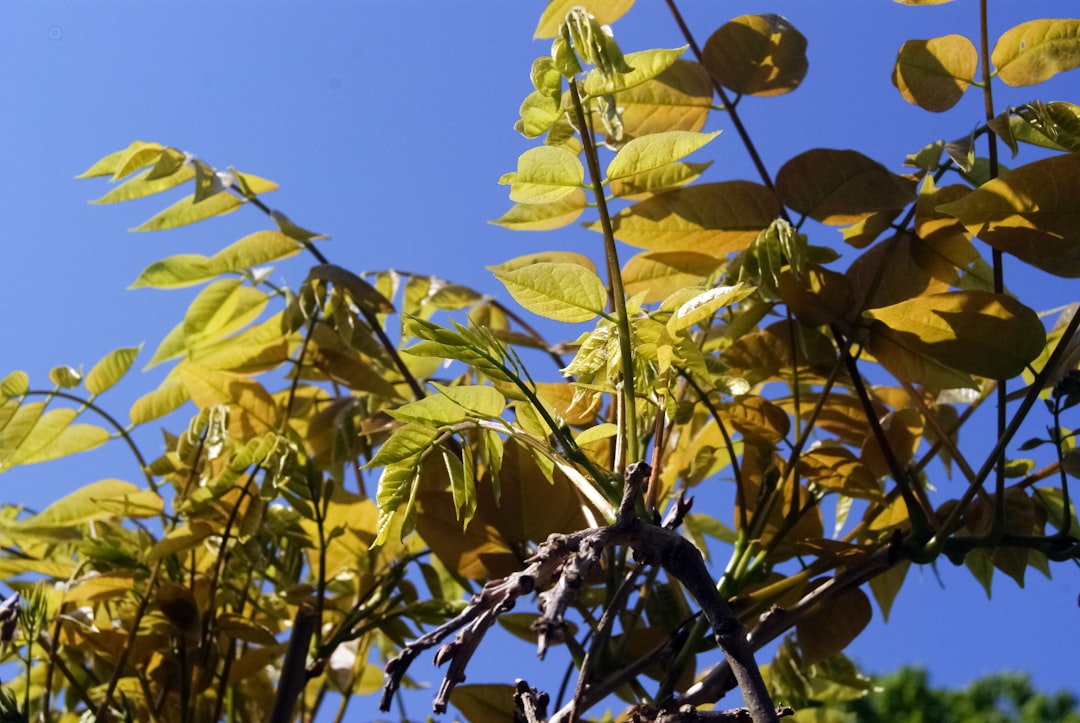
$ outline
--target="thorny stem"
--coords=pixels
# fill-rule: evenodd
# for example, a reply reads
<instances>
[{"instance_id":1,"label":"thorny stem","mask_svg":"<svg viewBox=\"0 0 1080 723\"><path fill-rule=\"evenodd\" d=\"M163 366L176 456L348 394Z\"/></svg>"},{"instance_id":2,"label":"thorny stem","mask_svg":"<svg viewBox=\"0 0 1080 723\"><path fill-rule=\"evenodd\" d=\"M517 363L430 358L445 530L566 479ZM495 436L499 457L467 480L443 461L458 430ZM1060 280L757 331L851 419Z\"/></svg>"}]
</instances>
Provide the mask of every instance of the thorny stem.
<instances>
[{"instance_id":1,"label":"thorny stem","mask_svg":"<svg viewBox=\"0 0 1080 723\"><path fill-rule=\"evenodd\" d=\"M625 303L625 295L612 225L605 198L598 156L591 130L588 124L576 80L570 78L569 90L589 170L591 183L603 234L611 298L616 315L619 332L620 358L622 372L621 389L625 409L627 454L626 458L632 462L642 461L637 423L634 366L629 319Z\"/></svg>"}]
</instances>

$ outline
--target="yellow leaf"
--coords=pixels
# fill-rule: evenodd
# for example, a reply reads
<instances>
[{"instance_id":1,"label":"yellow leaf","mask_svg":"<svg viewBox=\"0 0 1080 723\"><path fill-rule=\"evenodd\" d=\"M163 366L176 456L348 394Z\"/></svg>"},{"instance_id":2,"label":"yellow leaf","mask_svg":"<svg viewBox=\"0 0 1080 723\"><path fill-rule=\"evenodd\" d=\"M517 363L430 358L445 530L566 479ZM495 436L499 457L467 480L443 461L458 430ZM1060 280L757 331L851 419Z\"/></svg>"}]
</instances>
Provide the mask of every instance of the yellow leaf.
<instances>
[{"instance_id":1,"label":"yellow leaf","mask_svg":"<svg viewBox=\"0 0 1080 723\"><path fill-rule=\"evenodd\" d=\"M615 236L629 245L657 252L692 252L722 258L732 252L745 249L779 214L780 208L773 193L761 185L744 181L730 181L718 183L694 185L665 192L629 207L612 218ZM591 230L599 230L599 223L588 225Z\"/></svg>"},{"instance_id":2,"label":"yellow leaf","mask_svg":"<svg viewBox=\"0 0 1080 723\"><path fill-rule=\"evenodd\" d=\"M1071 278L1080 277L1080 155L1069 154L1036 161L1014 169L1002 177L987 182L963 198L937 207L938 211L958 218L968 231L998 250L1011 254L1025 262L1054 275Z\"/></svg>"},{"instance_id":3,"label":"yellow leaf","mask_svg":"<svg viewBox=\"0 0 1080 723\"><path fill-rule=\"evenodd\" d=\"M700 284L711 275L722 262L721 258L699 253L674 251L670 252L644 252L636 255L627 262L623 270L623 282L626 293L630 295L645 293L644 303L654 303L662 300L679 289Z\"/></svg>"},{"instance_id":4,"label":"yellow leaf","mask_svg":"<svg viewBox=\"0 0 1080 723\"><path fill-rule=\"evenodd\" d=\"M991 55L991 60L1001 80L1010 86L1024 86L1037 84L1061 72L1080 66L1080 19L1040 19L1022 23L1006 31L998 40Z\"/></svg>"},{"instance_id":5,"label":"yellow leaf","mask_svg":"<svg viewBox=\"0 0 1080 723\"><path fill-rule=\"evenodd\" d=\"M927 40L910 40L901 45L892 76L892 81L906 101L933 112L943 112L957 103L971 82L978 67L978 54L972 42L964 36L954 34Z\"/></svg>"},{"instance_id":6,"label":"yellow leaf","mask_svg":"<svg viewBox=\"0 0 1080 723\"><path fill-rule=\"evenodd\" d=\"M925 380L911 378L901 370L883 360L883 347L891 345L916 358L923 359L960 371L993 379L1010 378L1023 372L1027 364L1039 356L1045 343L1045 330L1036 313L1011 296L980 291L958 291L913 298L890 306L866 311L866 316L879 322L872 327L869 343L870 352L905 381L921 382Z\"/></svg>"},{"instance_id":7,"label":"yellow leaf","mask_svg":"<svg viewBox=\"0 0 1080 723\"><path fill-rule=\"evenodd\" d=\"M236 438L246 439L276 428L279 416L275 401L258 382L244 375L211 369L192 362L185 362L178 367L181 380L191 398L199 408L203 409L218 405L227 405L229 409L229 433Z\"/></svg>"},{"instance_id":8,"label":"yellow leaf","mask_svg":"<svg viewBox=\"0 0 1080 723\"><path fill-rule=\"evenodd\" d=\"M634 5L634 0L549 0L542 14L537 27L534 32L533 39L552 38L557 34L559 26L564 22L568 13L576 6L582 6L602 24L609 24L614 22L627 12Z\"/></svg>"}]
</instances>

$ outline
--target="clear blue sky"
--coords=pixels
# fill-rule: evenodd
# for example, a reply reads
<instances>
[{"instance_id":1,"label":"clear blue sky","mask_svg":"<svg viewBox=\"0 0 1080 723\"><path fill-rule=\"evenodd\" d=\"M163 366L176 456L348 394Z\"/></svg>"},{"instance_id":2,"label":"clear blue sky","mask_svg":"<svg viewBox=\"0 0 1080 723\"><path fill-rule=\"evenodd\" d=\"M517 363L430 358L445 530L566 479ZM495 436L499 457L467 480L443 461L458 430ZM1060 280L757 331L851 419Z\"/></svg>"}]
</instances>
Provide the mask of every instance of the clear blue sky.
<instances>
[{"instance_id":1,"label":"clear blue sky","mask_svg":"<svg viewBox=\"0 0 1080 723\"><path fill-rule=\"evenodd\" d=\"M219 167L231 166L278 181L283 188L267 199L299 224L334 237L322 249L338 264L357 270L396 268L434 273L492 294L504 293L483 266L545 249L596 250L597 235L575 228L547 234L517 234L486 223L508 209L507 190L495 182L530 144L512 130L533 58L548 51L548 42L529 40L544 3L517 1L179 2L8 0L0 6L0 96L0 146L7 170L0 177L0 244L5 306L0 375L21 367L41 386L54 364L89 365L115 347L145 342L150 350L180 317L195 291L125 290L147 264L172 253L208 253L266 224L254 209L242 209L230 217L158 234L127 233L163 206L161 197L116 207L86 204L106 191L105 183L71 178L100 157L138 139L179 147ZM981 99L972 91L953 112L938 117L904 103L888 80L896 50L905 39L977 33L978 4L972 0L919 9L884 0L683 1L683 10L702 43L723 21L746 12L775 12L785 16L809 38L810 73L800 90L779 99L748 99L739 107L772 172L789 156L814 147L855 148L899 171L904 156L935 140L960 138L981 122ZM884 671L905 663L925 664L938 684L963 684L979 674L1010 668L1029 670L1042 688L1080 690L1075 673L1080 578L1075 567L1060 566L1052 583L1031 572L1025 592L999 574L991 603L966 571L945 565L912 571L887 626L879 618L848 651L869 671ZM119 454L105 448L68 463L21 469L0 478L0 500L38 505L92 479L125 474ZM625 51L683 44L661 1L643 0L614 29ZM991 32L995 35L1026 18L1075 16L1077 0L991 0ZM715 162L705 180L757 179L725 116L715 113L709 128L726 130L710 147ZM1077 71L1038 88L1011 90L996 86L998 108L1038 98L1078 101ZM1076 300L1076 286L1023 272L1014 264L1007 272L1012 286L1038 285L1037 307L1047 308ZM157 378L129 379L105 400L119 414ZM278 266L277 276L297 282L302 260ZM813 239L844 250L835 230ZM154 450L156 432L147 429L142 442ZM432 672L422 659L413 672L421 678ZM469 682L499 682L475 675Z\"/></svg>"}]
</instances>

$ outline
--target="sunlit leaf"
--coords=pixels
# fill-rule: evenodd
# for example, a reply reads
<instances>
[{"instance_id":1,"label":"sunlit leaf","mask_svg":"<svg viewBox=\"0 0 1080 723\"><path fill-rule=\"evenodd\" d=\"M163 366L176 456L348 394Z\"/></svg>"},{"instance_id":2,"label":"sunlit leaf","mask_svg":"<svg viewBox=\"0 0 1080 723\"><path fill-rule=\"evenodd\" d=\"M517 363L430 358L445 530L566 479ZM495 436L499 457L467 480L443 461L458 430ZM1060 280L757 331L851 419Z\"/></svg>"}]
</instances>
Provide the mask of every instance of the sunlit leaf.
<instances>
[{"instance_id":1,"label":"sunlit leaf","mask_svg":"<svg viewBox=\"0 0 1080 723\"><path fill-rule=\"evenodd\" d=\"M605 311L607 299L607 289L595 272L573 263L541 262L529 266L506 271L493 271L495 277L504 284L516 301L530 311L546 318L571 323L589 321Z\"/></svg>"},{"instance_id":2,"label":"sunlit leaf","mask_svg":"<svg viewBox=\"0 0 1080 723\"><path fill-rule=\"evenodd\" d=\"M493 272L505 273L531 266L538 263L564 263L575 264L596 273L596 266L589 257L575 252L545 251L513 258L499 265L486 267Z\"/></svg>"},{"instance_id":3,"label":"sunlit leaf","mask_svg":"<svg viewBox=\"0 0 1080 723\"><path fill-rule=\"evenodd\" d=\"M133 403L129 412L130 419L133 425L139 425L162 417L177 409L190 399L185 386L176 380L166 380L156 389L142 396Z\"/></svg>"},{"instance_id":4,"label":"sunlit leaf","mask_svg":"<svg viewBox=\"0 0 1080 723\"><path fill-rule=\"evenodd\" d=\"M195 171L191 166L184 166L173 174L161 177L153 177L153 169L149 169L136 175L92 202L96 204L106 204L122 202L141 198L167 190L183 183L194 177Z\"/></svg>"},{"instance_id":5,"label":"sunlit leaf","mask_svg":"<svg viewBox=\"0 0 1080 723\"><path fill-rule=\"evenodd\" d=\"M623 125L624 139L631 139L653 133L678 130L696 132L701 130L706 123L713 99L713 90L711 78L701 64L694 61L679 59L655 78L619 93L617 100Z\"/></svg>"},{"instance_id":6,"label":"sunlit leaf","mask_svg":"<svg viewBox=\"0 0 1080 723\"><path fill-rule=\"evenodd\" d=\"M978 54L973 44L967 37L955 34L926 40L909 40L900 47L892 76L892 81L906 101L933 112L946 111L957 103L971 82L978 67Z\"/></svg>"},{"instance_id":7,"label":"sunlit leaf","mask_svg":"<svg viewBox=\"0 0 1080 723\"><path fill-rule=\"evenodd\" d=\"M143 346L119 348L110 352L90 369L87 374L84 383L87 390L92 394L100 394L115 385L129 370L142 347Z\"/></svg>"},{"instance_id":8,"label":"sunlit leaf","mask_svg":"<svg viewBox=\"0 0 1080 723\"><path fill-rule=\"evenodd\" d=\"M198 204L194 202L194 193L178 201L142 224L130 230L133 231L151 231L175 228L234 211L242 205L243 201L232 194L220 193Z\"/></svg>"},{"instance_id":9,"label":"sunlit leaf","mask_svg":"<svg viewBox=\"0 0 1080 723\"><path fill-rule=\"evenodd\" d=\"M778 216L780 208L773 193L761 185L743 181L730 181L710 184L699 184L661 193L620 212L612 218L616 238L633 246L657 252L692 252L722 258L731 252L744 249ZM588 226L591 230L599 230L599 225L595 223Z\"/></svg>"},{"instance_id":10,"label":"sunlit leaf","mask_svg":"<svg viewBox=\"0 0 1080 723\"><path fill-rule=\"evenodd\" d=\"M882 324L873 326L869 348L880 360L882 342L895 345L918 357L923 357L960 371L993 379L1017 376L1041 353L1045 340L1045 330L1037 314L1012 297L980 291L959 291L913 298L887 307L869 310L864 314Z\"/></svg>"},{"instance_id":11,"label":"sunlit leaf","mask_svg":"<svg viewBox=\"0 0 1080 723\"><path fill-rule=\"evenodd\" d=\"M15 371L10 373L0 381L0 398L5 400L24 395L29 390L29 377L24 371Z\"/></svg>"},{"instance_id":12,"label":"sunlit leaf","mask_svg":"<svg viewBox=\"0 0 1080 723\"><path fill-rule=\"evenodd\" d=\"M655 49L625 54L626 64L634 70L624 73L615 73L609 77L594 69L587 75L584 84L585 93L592 97L618 93L640 85L654 78L669 68L686 51L685 47L674 49Z\"/></svg>"},{"instance_id":13,"label":"sunlit leaf","mask_svg":"<svg viewBox=\"0 0 1080 723\"><path fill-rule=\"evenodd\" d=\"M719 286L703 291L681 304L673 314L668 323L668 331L673 334L690 327L710 317L720 309L743 300L755 291L754 287L741 283L729 286Z\"/></svg>"},{"instance_id":14,"label":"sunlit leaf","mask_svg":"<svg viewBox=\"0 0 1080 723\"><path fill-rule=\"evenodd\" d=\"M281 233L270 231L260 231L245 237L226 247L211 257L194 254L186 254L168 257L148 266L130 287L176 288L195 284L222 274L239 271L294 255L299 252L300 247L295 240Z\"/></svg>"},{"instance_id":15,"label":"sunlit leaf","mask_svg":"<svg viewBox=\"0 0 1080 723\"><path fill-rule=\"evenodd\" d=\"M156 162L165 148L158 143L146 143L135 141L117 159L113 172L112 181L118 180L141 168Z\"/></svg>"},{"instance_id":16,"label":"sunlit leaf","mask_svg":"<svg viewBox=\"0 0 1080 723\"><path fill-rule=\"evenodd\" d=\"M634 0L575 0L549 0L542 14L533 36L533 39L550 38L555 36L559 28L572 8L576 6L584 6L601 24L611 24L627 12L634 5Z\"/></svg>"},{"instance_id":17,"label":"sunlit leaf","mask_svg":"<svg viewBox=\"0 0 1080 723\"><path fill-rule=\"evenodd\" d=\"M609 164L606 171L608 181L629 177L655 170L672 163L703 147L719 134L719 131L711 133L695 133L684 131L671 131L667 132L652 134L631 140L621 148Z\"/></svg>"},{"instance_id":18,"label":"sunlit leaf","mask_svg":"<svg viewBox=\"0 0 1080 723\"><path fill-rule=\"evenodd\" d=\"M807 40L786 18L773 14L740 16L722 25L708 40L704 48L702 61L711 74L724 86L744 95L773 96L791 92L800 84L808 69Z\"/></svg>"},{"instance_id":19,"label":"sunlit leaf","mask_svg":"<svg viewBox=\"0 0 1080 723\"><path fill-rule=\"evenodd\" d=\"M147 149L159 151L163 148L159 144L140 141L134 141L126 148L109 154L95 163L88 169L74 178L82 179L110 175L114 175L122 163L140 151Z\"/></svg>"},{"instance_id":20,"label":"sunlit leaf","mask_svg":"<svg viewBox=\"0 0 1080 723\"><path fill-rule=\"evenodd\" d=\"M1071 278L1080 277L1080 155L1070 154L1035 161L1019 167L1000 178L991 180L961 199L937 207L938 211L957 217L971 233L998 250L1014 255L1023 261L1055 275Z\"/></svg>"},{"instance_id":21,"label":"sunlit leaf","mask_svg":"<svg viewBox=\"0 0 1080 723\"><path fill-rule=\"evenodd\" d=\"M546 145L529 149L519 157L517 171L506 174L499 180L500 184L511 186L510 198L517 203L540 204L550 204L564 200L576 190L580 190L584 184L584 168L577 155L563 147Z\"/></svg>"},{"instance_id":22,"label":"sunlit leaf","mask_svg":"<svg viewBox=\"0 0 1080 723\"><path fill-rule=\"evenodd\" d=\"M1037 84L1057 74L1080 66L1080 19L1039 19L1022 23L1010 29L1000 36L991 54L991 59L1001 80L1010 86L1024 86Z\"/></svg>"},{"instance_id":23,"label":"sunlit leaf","mask_svg":"<svg viewBox=\"0 0 1080 723\"><path fill-rule=\"evenodd\" d=\"M515 123L515 129L527 138L535 138L545 133L563 117L564 113L559 100L539 91L534 91L528 95L519 108L520 119Z\"/></svg>"},{"instance_id":24,"label":"sunlit leaf","mask_svg":"<svg viewBox=\"0 0 1080 723\"><path fill-rule=\"evenodd\" d=\"M198 294L189 307L184 319L183 330L185 345L189 348L226 336L242 328L258 317L268 302L268 297L265 293L244 284L241 279L223 279L210 284Z\"/></svg>"},{"instance_id":25,"label":"sunlit leaf","mask_svg":"<svg viewBox=\"0 0 1080 723\"><path fill-rule=\"evenodd\" d=\"M683 186L696 180L710 166L712 162L700 163L675 162L652 170L613 181L610 188L612 195L620 198L633 199Z\"/></svg>"},{"instance_id":26,"label":"sunlit leaf","mask_svg":"<svg viewBox=\"0 0 1080 723\"><path fill-rule=\"evenodd\" d=\"M550 230L563 227L577 220L586 206L586 194L581 188L574 190L564 198L550 203L522 203L516 204L502 216L490 223L514 230Z\"/></svg>"},{"instance_id":27,"label":"sunlit leaf","mask_svg":"<svg viewBox=\"0 0 1080 723\"><path fill-rule=\"evenodd\" d=\"M105 479L82 487L52 503L37 515L13 523L15 527L25 530L37 528L65 528L92 521L121 516L128 517L154 517L162 511L163 505L160 497L129 482L113 479Z\"/></svg>"},{"instance_id":28,"label":"sunlit leaf","mask_svg":"<svg viewBox=\"0 0 1080 723\"><path fill-rule=\"evenodd\" d=\"M814 149L794 157L782 166L776 177L776 190L785 205L820 222L835 225L854 223L878 211L902 209L915 199L913 182L892 173L875 161L854 150Z\"/></svg>"},{"instance_id":29,"label":"sunlit leaf","mask_svg":"<svg viewBox=\"0 0 1080 723\"><path fill-rule=\"evenodd\" d=\"M417 456L428 447L438 434L438 430L429 424L421 423L408 423L396 429L390 437L379 449L375 456L364 467L370 469L383 467L410 459Z\"/></svg>"},{"instance_id":30,"label":"sunlit leaf","mask_svg":"<svg viewBox=\"0 0 1080 723\"><path fill-rule=\"evenodd\" d=\"M110 439L110 433L104 428L90 424L73 424L64 428L57 434L30 451L20 450L11 463L26 465L44 462L93 449L102 445ZM27 445L35 441L36 429L25 441Z\"/></svg>"}]
</instances>

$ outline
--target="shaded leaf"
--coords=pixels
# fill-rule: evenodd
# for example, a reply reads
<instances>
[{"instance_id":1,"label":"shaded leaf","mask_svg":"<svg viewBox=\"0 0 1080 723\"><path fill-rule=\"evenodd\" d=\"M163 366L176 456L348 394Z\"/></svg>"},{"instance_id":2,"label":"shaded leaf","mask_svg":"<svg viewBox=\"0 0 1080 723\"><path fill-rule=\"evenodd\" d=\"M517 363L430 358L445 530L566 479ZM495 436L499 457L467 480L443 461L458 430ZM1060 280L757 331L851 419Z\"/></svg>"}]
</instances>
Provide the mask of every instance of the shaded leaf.
<instances>
[{"instance_id":1,"label":"shaded leaf","mask_svg":"<svg viewBox=\"0 0 1080 723\"><path fill-rule=\"evenodd\" d=\"M673 252L643 252L632 257L625 265L622 272L624 288L627 294L633 295L645 293L644 303L654 303L660 301L680 289L699 284L713 273L722 264L722 259L699 253L671 251Z\"/></svg>"},{"instance_id":2,"label":"shaded leaf","mask_svg":"<svg viewBox=\"0 0 1080 723\"><path fill-rule=\"evenodd\" d=\"M943 112L956 104L970 84L978 67L978 54L972 42L965 36L954 34L927 40L908 40L900 47L892 75L892 81L906 101L933 112Z\"/></svg>"},{"instance_id":3,"label":"shaded leaf","mask_svg":"<svg viewBox=\"0 0 1080 723\"><path fill-rule=\"evenodd\" d=\"M800 84L808 69L807 40L786 18L773 14L740 16L722 25L708 40L703 50L702 62L715 79L728 88L742 95L774 96L791 92Z\"/></svg>"},{"instance_id":4,"label":"shaded leaf","mask_svg":"<svg viewBox=\"0 0 1080 723\"><path fill-rule=\"evenodd\" d=\"M869 346L872 353L880 359L881 343L886 342L901 348L914 356L927 359L960 371L994 379L1013 377L1023 372L1027 364L1040 355L1045 342L1045 330L1037 314L1012 297L980 291L959 291L918 297L886 307L869 310L865 315L882 323L872 328Z\"/></svg>"},{"instance_id":5,"label":"shaded leaf","mask_svg":"<svg viewBox=\"0 0 1080 723\"><path fill-rule=\"evenodd\" d=\"M194 403L201 409L226 404L230 409L229 422L230 434L239 439L245 439L275 429L278 423L278 411L274 400L259 383L247 376L208 368L192 362L185 362L178 367L181 381Z\"/></svg>"},{"instance_id":6,"label":"shaded leaf","mask_svg":"<svg viewBox=\"0 0 1080 723\"><path fill-rule=\"evenodd\" d=\"M991 60L1001 80L1010 86L1024 86L1037 84L1057 74L1080 66L1080 19L1039 19L1022 23L1010 29L1000 36L991 54Z\"/></svg>"},{"instance_id":7,"label":"shaded leaf","mask_svg":"<svg viewBox=\"0 0 1080 723\"><path fill-rule=\"evenodd\" d=\"M901 209L914 200L914 183L892 173L879 163L854 150L814 149L794 157L782 166L776 177L776 190L785 205L820 222L834 225L854 223L876 212Z\"/></svg>"},{"instance_id":8,"label":"shaded leaf","mask_svg":"<svg viewBox=\"0 0 1080 723\"><path fill-rule=\"evenodd\" d=\"M394 307L383 295L370 284L352 272L339 266L331 264L323 264L312 267L308 275L309 280L316 279L330 283L346 291L354 304L361 308L377 314L394 312Z\"/></svg>"},{"instance_id":9,"label":"shaded leaf","mask_svg":"<svg viewBox=\"0 0 1080 723\"><path fill-rule=\"evenodd\" d=\"M800 618L796 625L796 634L807 663L822 660L842 651L869 623L872 618L872 609L866 595L858 587L851 587L831 596L811 613Z\"/></svg>"},{"instance_id":10,"label":"shaded leaf","mask_svg":"<svg viewBox=\"0 0 1080 723\"><path fill-rule=\"evenodd\" d=\"M993 247L1052 274L1070 278L1080 277L1080 155L1069 154L1036 161L1014 169L1002 177L991 180L961 199L938 206L936 210L957 217L968 231Z\"/></svg>"},{"instance_id":11,"label":"shaded leaf","mask_svg":"<svg viewBox=\"0 0 1080 723\"><path fill-rule=\"evenodd\" d=\"M678 130L685 131L700 131L706 123L713 99L712 82L707 72L700 63L679 59L663 72L651 80L619 93L617 100L623 126L623 137L627 140L653 133Z\"/></svg>"}]
</instances>

